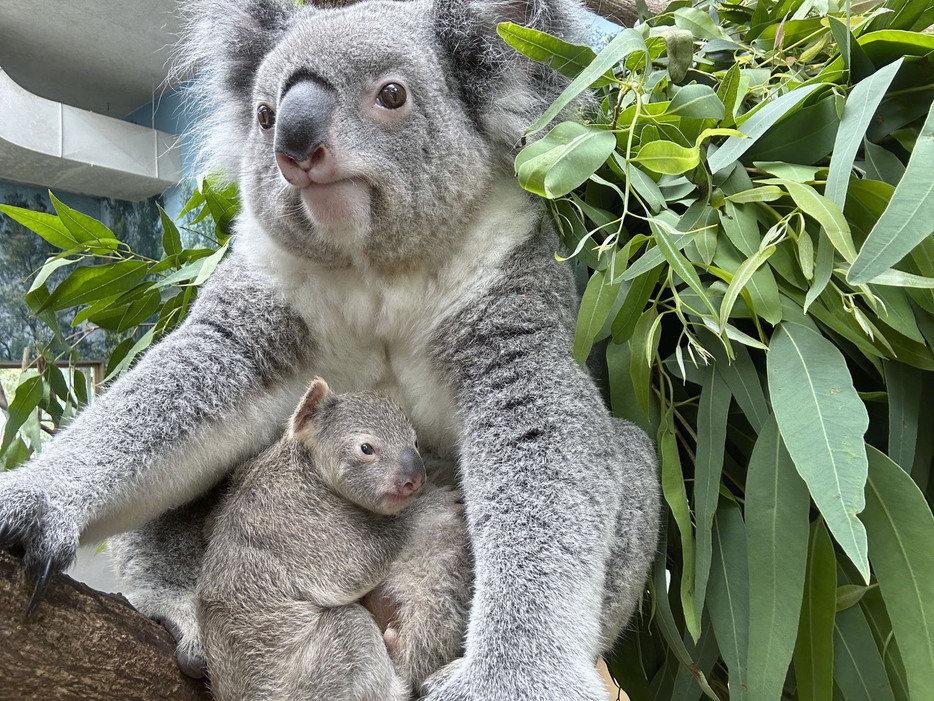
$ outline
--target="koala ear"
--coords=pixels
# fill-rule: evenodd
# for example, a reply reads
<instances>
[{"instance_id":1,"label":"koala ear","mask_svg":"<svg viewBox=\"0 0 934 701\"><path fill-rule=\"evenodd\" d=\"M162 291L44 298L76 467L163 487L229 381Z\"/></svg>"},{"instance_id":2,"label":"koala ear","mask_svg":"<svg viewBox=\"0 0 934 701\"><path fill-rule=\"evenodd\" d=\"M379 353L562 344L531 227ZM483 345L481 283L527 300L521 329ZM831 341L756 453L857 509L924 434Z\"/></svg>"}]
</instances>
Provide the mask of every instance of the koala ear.
<instances>
[{"instance_id":1,"label":"koala ear","mask_svg":"<svg viewBox=\"0 0 934 701\"><path fill-rule=\"evenodd\" d=\"M184 5L185 27L177 61L183 69L208 73L219 83L218 87L238 94L249 93L257 67L298 10L292 0L194 0Z\"/></svg>"},{"instance_id":2,"label":"koala ear","mask_svg":"<svg viewBox=\"0 0 934 701\"><path fill-rule=\"evenodd\" d=\"M211 119L202 118L192 141L200 144L199 169L220 167L232 169L237 162L239 147L245 139L255 117L252 93L257 70L263 59L276 44L298 12L308 13L314 10L297 8L292 0L192 0L181 4L184 17L184 29L174 56L173 81L183 85L189 101L196 112L211 115Z\"/></svg>"},{"instance_id":3,"label":"koala ear","mask_svg":"<svg viewBox=\"0 0 934 701\"><path fill-rule=\"evenodd\" d=\"M444 51L450 59L465 107L477 123L489 132L512 133L523 120L529 118L522 128L537 117L536 110L541 111L556 98L567 81L549 68L523 58L497 34L497 24L511 22L552 34L573 42L582 41L583 33L582 8L577 0L435 0L433 9L435 33ZM491 109L498 110L500 104L510 105L506 109L515 115L515 125L483 124Z\"/></svg>"},{"instance_id":4,"label":"koala ear","mask_svg":"<svg viewBox=\"0 0 934 701\"><path fill-rule=\"evenodd\" d=\"M289 437L294 439L307 433L307 430L315 415L324 402L333 396L327 383L321 377L316 377L310 385L291 418L289 430Z\"/></svg>"}]
</instances>

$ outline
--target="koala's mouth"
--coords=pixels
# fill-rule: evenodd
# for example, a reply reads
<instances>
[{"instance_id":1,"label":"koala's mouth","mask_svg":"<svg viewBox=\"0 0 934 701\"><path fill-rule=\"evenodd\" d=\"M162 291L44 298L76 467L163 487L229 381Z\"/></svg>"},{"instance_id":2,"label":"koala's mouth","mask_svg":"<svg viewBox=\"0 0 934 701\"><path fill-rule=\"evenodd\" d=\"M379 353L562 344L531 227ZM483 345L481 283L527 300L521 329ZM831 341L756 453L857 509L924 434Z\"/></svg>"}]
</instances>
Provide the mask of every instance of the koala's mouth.
<instances>
[{"instance_id":1,"label":"koala's mouth","mask_svg":"<svg viewBox=\"0 0 934 701\"><path fill-rule=\"evenodd\" d=\"M361 224L368 220L370 209L370 188L363 180L348 178L327 183L310 182L304 186L298 188L300 198L314 221L320 224Z\"/></svg>"},{"instance_id":2,"label":"koala's mouth","mask_svg":"<svg viewBox=\"0 0 934 701\"><path fill-rule=\"evenodd\" d=\"M287 182L296 189L310 216L317 224L362 224L368 220L370 208L370 186L364 180L341 173L330 150L324 146L320 146L302 162L282 153L276 153L277 166Z\"/></svg>"},{"instance_id":3,"label":"koala's mouth","mask_svg":"<svg viewBox=\"0 0 934 701\"><path fill-rule=\"evenodd\" d=\"M345 174L340 172L335 159L329 148L322 145L317 147L313 152L302 160L297 160L288 154L281 152L276 152L276 163L285 180L295 187L301 189L313 186L326 186L338 183L348 179Z\"/></svg>"},{"instance_id":4,"label":"koala's mouth","mask_svg":"<svg viewBox=\"0 0 934 701\"><path fill-rule=\"evenodd\" d=\"M401 495L393 493L385 493L381 499L382 512L387 515L393 515L398 513L411 503L417 497L417 493L415 494Z\"/></svg>"}]
</instances>

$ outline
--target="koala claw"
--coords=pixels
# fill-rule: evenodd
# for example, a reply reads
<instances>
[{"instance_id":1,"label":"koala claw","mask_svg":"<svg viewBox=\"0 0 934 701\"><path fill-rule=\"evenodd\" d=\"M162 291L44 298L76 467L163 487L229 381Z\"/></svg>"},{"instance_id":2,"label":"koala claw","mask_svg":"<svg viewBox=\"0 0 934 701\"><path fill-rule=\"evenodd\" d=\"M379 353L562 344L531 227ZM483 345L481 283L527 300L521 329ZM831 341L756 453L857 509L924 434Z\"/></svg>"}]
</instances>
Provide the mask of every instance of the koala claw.
<instances>
[{"instance_id":1,"label":"koala claw","mask_svg":"<svg viewBox=\"0 0 934 701\"><path fill-rule=\"evenodd\" d=\"M32 576L37 573L27 570L27 572L35 581L35 585L32 596L26 609L25 616L28 617L33 613L41 602L53 573L53 565L54 561L52 556L48 556L39 564L40 568L37 576Z\"/></svg>"},{"instance_id":2,"label":"koala claw","mask_svg":"<svg viewBox=\"0 0 934 701\"><path fill-rule=\"evenodd\" d=\"M199 645L193 645L190 640L186 642L183 630L177 623L168 619L158 617L153 619L164 627L174 638L178 647L176 653L177 666L183 674L194 679L201 679L207 676L207 667L206 658L194 649Z\"/></svg>"},{"instance_id":3,"label":"koala claw","mask_svg":"<svg viewBox=\"0 0 934 701\"><path fill-rule=\"evenodd\" d=\"M50 504L42 490L32 483L27 483L18 470L0 475L0 546L23 558L23 565L30 580L34 581L34 589L26 610L26 616L31 615L39 605L53 576L64 570L74 561L78 544L78 527L71 514Z\"/></svg>"}]
</instances>

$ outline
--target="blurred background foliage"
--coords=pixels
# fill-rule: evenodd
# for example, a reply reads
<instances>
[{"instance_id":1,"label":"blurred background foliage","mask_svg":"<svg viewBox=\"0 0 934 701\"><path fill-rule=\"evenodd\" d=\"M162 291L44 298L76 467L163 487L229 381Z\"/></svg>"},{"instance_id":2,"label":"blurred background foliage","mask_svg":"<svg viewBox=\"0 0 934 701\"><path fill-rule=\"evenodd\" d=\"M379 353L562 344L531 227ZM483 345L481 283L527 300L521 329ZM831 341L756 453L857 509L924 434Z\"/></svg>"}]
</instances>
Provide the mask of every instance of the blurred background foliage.
<instances>
[{"instance_id":1,"label":"blurred background foliage","mask_svg":"<svg viewBox=\"0 0 934 701\"><path fill-rule=\"evenodd\" d=\"M175 223L157 203L149 200L150 214L129 203L115 203L110 227L66 205L49 193L55 212L49 213L38 198L29 208L8 204L0 205L0 212L7 214L3 252L12 265L0 275L0 284L15 285L31 276L31 284L20 309L6 304L1 326L10 315L9 357L23 356L20 370L1 370L0 410L5 418L0 446L0 469L10 469L24 462L92 400L96 381L105 383L127 370L135 358L181 322L198 291L228 251L230 223L240 204L235 187L204 178L199 181ZM104 358L96 378L81 357ZM160 221L161 237L143 229L146 221Z\"/></svg>"}]
</instances>

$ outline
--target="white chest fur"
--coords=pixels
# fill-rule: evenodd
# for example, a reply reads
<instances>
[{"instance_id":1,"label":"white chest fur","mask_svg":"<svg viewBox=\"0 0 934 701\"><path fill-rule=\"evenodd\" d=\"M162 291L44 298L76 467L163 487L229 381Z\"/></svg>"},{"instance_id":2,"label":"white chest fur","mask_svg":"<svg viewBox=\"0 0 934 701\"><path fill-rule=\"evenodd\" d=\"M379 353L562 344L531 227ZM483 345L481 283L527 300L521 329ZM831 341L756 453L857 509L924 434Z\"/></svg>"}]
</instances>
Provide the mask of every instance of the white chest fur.
<instances>
[{"instance_id":1,"label":"white chest fur","mask_svg":"<svg viewBox=\"0 0 934 701\"><path fill-rule=\"evenodd\" d=\"M392 398L405 410L416 429L421 443L452 458L461 433L453 391L432 363L428 350L439 326L454 311L483 293L498 278L504 258L529 236L541 213L512 182L504 183L471 224L461 233L452 232L450 256L440 264L416 266L404 274L383 276L362 263L343 269L329 269L298 257L283 248L249 219L242 226L238 245L251 261L259 263L276 281L281 291L308 324L319 350L307 374L323 376L336 392L375 390Z\"/></svg>"}]
</instances>

